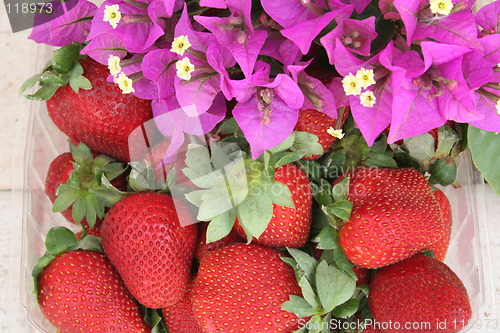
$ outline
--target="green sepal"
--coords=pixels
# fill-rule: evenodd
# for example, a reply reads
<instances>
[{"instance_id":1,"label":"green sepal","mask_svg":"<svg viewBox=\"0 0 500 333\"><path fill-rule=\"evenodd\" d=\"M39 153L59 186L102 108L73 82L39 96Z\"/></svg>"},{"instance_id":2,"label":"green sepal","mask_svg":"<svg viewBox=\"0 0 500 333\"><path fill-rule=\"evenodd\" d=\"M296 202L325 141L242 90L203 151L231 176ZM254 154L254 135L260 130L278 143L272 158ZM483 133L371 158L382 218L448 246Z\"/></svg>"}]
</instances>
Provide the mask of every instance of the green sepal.
<instances>
[{"instance_id":1,"label":"green sepal","mask_svg":"<svg viewBox=\"0 0 500 333\"><path fill-rule=\"evenodd\" d=\"M69 83L73 90L77 93L79 89L92 89L90 81L83 76L83 69L78 60L85 57L79 54L84 45L82 44L74 43L58 49L53 52L53 57L43 69L41 74L31 77L21 86L20 91L22 93L27 90L33 88L38 82L38 88L36 92L24 96L29 99L41 101L50 99L60 87L67 85Z\"/></svg>"},{"instance_id":2,"label":"green sepal","mask_svg":"<svg viewBox=\"0 0 500 333\"><path fill-rule=\"evenodd\" d=\"M473 161L476 168L480 171L484 178L494 189L497 194L500 195L500 135L496 132L491 132L479 129L469 125L468 132L468 139Z\"/></svg>"},{"instance_id":3,"label":"green sepal","mask_svg":"<svg viewBox=\"0 0 500 333\"><path fill-rule=\"evenodd\" d=\"M344 221L349 221L352 209L353 209L353 203L347 200L343 200L341 201L337 201L326 207L326 213L329 214L333 215L339 218Z\"/></svg>"},{"instance_id":4,"label":"green sepal","mask_svg":"<svg viewBox=\"0 0 500 333\"><path fill-rule=\"evenodd\" d=\"M323 309L326 313L332 311L335 307L344 303L352 297L356 288L356 280L344 272L339 269L334 265L330 265L325 261L321 261L318 265L316 269L315 281L318 294Z\"/></svg>"},{"instance_id":5,"label":"green sepal","mask_svg":"<svg viewBox=\"0 0 500 333\"><path fill-rule=\"evenodd\" d=\"M237 213L239 222L247 234L247 238L250 242L253 237L258 238L266 229L273 215L273 203L271 197L264 195L250 195L237 207Z\"/></svg>"},{"instance_id":6,"label":"green sepal","mask_svg":"<svg viewBox=\"0 0 500 333\"><path fill-rule=\"evenodd\" d=\"M46 267L59 255L63 253L79 249L93 251L102 252L101 239L98 237L86 234L85 230L84 230L80 239L78 240L73 232L67 228L59 226L57 226L50 229L47 233L45 241L46 252L43 256L39 258L32 272L32 276L34 284L33 292L38 299L38 284L40 275L44 269Z\"/></svg>"},{"instance_id":7,"label":"green sepal","mask_svg":"<svg viewBox=\"0 0 500 333\"><path fill-rule=\"evenodd\" d=\"M128 178L128 185L133 191L138 192L152 191L162 189L164 189L160 182L158 182L155 176L155 172L151 164L147 161L135 161L129 163L131 169Z\"/></svg>"},{"instance_id":8,"label":"green sepal","mask_svg":"<svg viewBox=\"0 0 500 333\"><path fill-rule=\"evenodd\" d=\"M80 56L81 44L74 43L65 46L58 49L53 52L52 61L52 66L58 73L63 74L68 74L73 68L75 61L77 61Z\"/></svg>"},{"instance_id":9,"label":"green sepal","mask_svg":"<svg viewBox=\"0 0 500 333\"><path fill-rule=\"evenodd\" d=\"M144 320L151 328L151 333L168 333L168 330L165 322L161 312L159 309L153 309L140 305L142 311L144 315Z\"/></svg>"},{"instance_id":10,"label":"green sepal","mask_svg":"<svg viewBox=\"0 0 500 333\"><path fill-rule=\"evenodd\" d=\"M292 208L296 207L295 206L291 198L291 193L289 187L284 184L278 181L273 181L270 186L271 198L273 203L279 206L284 206Z\"/></svg>"},{"instance_id":11,"label":"green sepal","mask_svg":"<svg viewBox=\"0 0 500 333\"><path fill-rule=\"evenodd\" d=\"M317 313L317 309L315 309L302 297L295 295L290 295L290 300L286 301L281 305L282 309L288 312L296 314L300 318L308 317L313 315Z\"/></svg>"},{"instance_id":12,"label":"green sepal","mask_svg":"<svg viewBox=\"0 0 500 333\"><path fill-rule=\"evenodd\" d=\"M429 170L430 176L428 180L431 184L439 184L445 186L452 184L455 180L457 175L457 166L453 158L448 156L446 157L440 158L434 161L432 165Z\"/></svg>"},{"instance_id":13,"label":"green sepal","mask_svg":"<svg viewBox=\"0 0 500 333\"><path fill-rule=\"evenodd\" d=\"M349 300L333 309L332 314L336 317L340 318L344 318L344 319L354 315L358 310L360 304L359 300L355 298L354 298L349 299Z\"/></svg>"},{"instance_id":14,"label":"green sepal","mask_svg":"<svg viewBox=\"0 0 500 333\"><path fill-rule=\"evenodd\" d=\"M80 63L79 62L75 62L72 70L69 76L69 84L75 93L78 93L79 89L89 90L93 87L92 86L91 82L84 76L83 77L84 70Z\"/></svg>"},{"instance_id":15,"label":"green sepal","mask_svg":"<svg viewBox=\"0 0 500 333\"><path fill-rule=\"evenodd\" d=\"M323 155L324 151L322 145L317 141L319 140L317 136L313 134L306 132L295 131L293 132L295 136L295 140L293 144L289 149L294 152L303 156L311 157L314 155Z\"/></svg>"},{"instance_id":16,"label":"green sepal","mask_svg":"<svg viewBox=\"0 0 500 333\"><path fill-rule=\"evenodd\" d=\"M206 234L206 244L217 241L225 237L230 233L233 228L235 222L236 216L236 209L231 209L217 216L209 223Z\"/></svg>"},{"instance_id":17,"label":"green sepal","mask_svg":"<svg viewBox=\"0 0 500 333\"><path fill-rule=\"evenodd\" d=\"M287 250L294 259L297 265L295 269L299 268L301 271L300 275L306 277L310 282L314 283L314 275L319 262L315 258L304 252L297 249L291 248L287 248Z\"/></svg>"},{"instance_id":18,"label":"green sepal","mask_svg":"<svg viewBox=\"0 0 500 333\"><path fill-rule=\"evenodd\" d=\"M310 304L312 308L317 309L321 309L321 305L314 289L310 281L304 276L304 277L300 278L298 283L300 288L301 288L303 298ZM319 310L317 313L320 312Z\"/></svg>"},{"instance_id":19,"label":"green sepal","mask_svg":"<svg viewBox=\"0 0 500 333\"><path fill-rule=\"evenodd\" d=\"M350 180L350 176L345 176L347 177L342 178L338 183L333 186L331 192L333 199L337 202L344 201L348 199L349 191Z\"/></svg>"},{"instance_id":20,"label":"green sepal","mask_svg":"<svg viewBox=\"0 0 500 333\"><path fill-rule=\"evenodd\" d=\"M217 130L216 134L224 134L222 135L234 134L239 128L238 124L235 118L233 117L232 117L228 119L224 121L223 121Z\"/></svg>"},{"instance_id":21,"label":"green sepal","mask_svg":"<svg viewBox=\"0 0 500 333\"><path fill-rule=\"evenodd\" d=\"M116 162L109 157L104 155L99 155L94 158L90 150L85 144L80 143L77 147L69 143L70 151L74 160L73 164L74 170L69 177L66 183L60 185L56 191L56 198L53 205L53 212L59 212L64 211L72 205L72 216L75 222L80 223L85 217L90 227L94 226L97 218L103 218L105 213L105 208L112 206L127 194L120 191L109 182L123 173L126 170L122 163ZM109 174L106 170L110 170Z\"/></svg>"}]
</instances>

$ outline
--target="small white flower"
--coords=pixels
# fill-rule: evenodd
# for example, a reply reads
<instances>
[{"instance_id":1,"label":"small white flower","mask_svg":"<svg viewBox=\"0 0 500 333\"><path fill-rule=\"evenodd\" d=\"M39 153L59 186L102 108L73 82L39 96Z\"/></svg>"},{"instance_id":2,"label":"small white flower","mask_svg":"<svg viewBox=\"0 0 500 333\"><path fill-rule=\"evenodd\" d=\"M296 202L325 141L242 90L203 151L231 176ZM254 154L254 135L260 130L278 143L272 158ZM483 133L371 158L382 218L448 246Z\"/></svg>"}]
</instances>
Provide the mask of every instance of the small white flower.
<instances>
[{"instance_id":1,"label":"small white flower","mask_svg":"<svg viewBox=\"0 0 500 333\"><path fill-rule=\"evenodd\" d=\"M105 7L103 21L105 22L109 22L111 26L115 29L120 21L121 19L121 13L119 10L119 6L120 5L117 4L113 5L106 5Z\"/></svg>"},{"instance_id":2,"label":"small white flower","mask_svg":"<svg viewBox=\"0 0 500 333\"><path fill-rule=\"evenodd\" d=\"M108 68L110 72L110 74L114 77L119 74L122 70L120 63L121 59L119 57L112 55L110 55L108 59Z\"/></svg>"},{"instance_id":3,"label":"small white flower","mask_svg":"<svg viewBox=\"0 0 500 333\"><path fill-rule=\"evenodd\" d=\"M133 87L133 81L129 78L127 76L124 72L121 72L114 80L115 83L118 84L119 88L121 89L123 94L127 94L135 92L135 90Z\"/></svg>"},{"instance_id":4,"label":"small white flower","mask_svg":"<svg viewBox=\"0 0 500 333\"><path fill-rule=\"evenodd\" d=\"M327 129L327 133L336 138L341 139L344 137L344 133L343 133L342 129L335 130L333 127L331 127Z\"/></svg>"},{"instance_id":5,"label":"small white flower","mask_svg":"<svg viewBox=\"0 0 500 333\"><path fill-rule=\"evenodd\" d=\"M453 5L452 0L429 0L430 8L430 9L433 14L442 14L440 15L448 16L451 12L453 8Z\"/></svg>"},{"instance_id":6,"label":"small white flower","mask_svg":"<svg viewBox=\"0 0 500 333\"><path fill-rule=\"evenodd\" d=\"M189 48L191 47L191 45L189 41L188 36L184 35L182 35L175 38L174 39L172 43L170 51L179 55L183 56L185 51Z\"/></svg>"},{"instance_id":7,"label":"small white flower","mask_svg":"<svg viewBox=\"0 0 500 333\"><path fill-rule=\"evenodd\" d=\"M360 96L360 102L362 106L366 107L370 107L370 108L374 106L376 102L376 98L373 93L373 92L368 90L368 91L363 92Z\"/></svg>"},{"instance_id":8,"label":"small white flower","mask_svg":"<svg viewBox=\"0 0 500 333\"><path fill-rule=\"evenodd\" d=\"M359 95L361 92L361 88L362 82L351 73L342 79L343 88L347 96L348 95Z\"/></svg>"},{"instance_id":9,"label":"small white flower","mask_svg":"<svg viewBox=\"0 0 500 333\"><path fill-rule=\"evenodd\" d=\"M182 79L189 81L191 78L191 74L194 70L194 66L190 61L189 57L184 57L183 59L176 62L177 76Z\"/></svg>"},{"instance_id":10,"label":"small white flower","mask_svg":"<svg viewBox=\"0 0 500 333\"><path fill-rule=\"evenodd\" d=\"M374 74L372 69L368 70L364 68L360 68L362 69L358 70L355 76L362 88L366 88L376 83L374 79Z\"/></svg>"}]
</instances>

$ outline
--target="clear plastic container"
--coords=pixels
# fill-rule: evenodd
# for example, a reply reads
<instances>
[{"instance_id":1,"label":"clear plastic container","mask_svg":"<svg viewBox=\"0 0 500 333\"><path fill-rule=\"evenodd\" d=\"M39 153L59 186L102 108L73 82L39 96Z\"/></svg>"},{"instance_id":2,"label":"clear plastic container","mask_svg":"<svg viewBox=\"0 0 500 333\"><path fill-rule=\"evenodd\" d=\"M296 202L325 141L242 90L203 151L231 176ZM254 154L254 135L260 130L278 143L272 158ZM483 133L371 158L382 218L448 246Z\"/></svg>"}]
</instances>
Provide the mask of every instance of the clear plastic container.
<instances>
[{"instance_id":1,"label":"clear plastic container","mask_svg":"<svg viewBox=\"0 0 500 333\"><path fill-rule=\"evenodd\" d=\"M490 255L488 244L488 232L484 214L485 208L484 182L480 174L474 170L469 153L464 153L458 161L458 179L461 185L459 189L448 187L444 190L451 202L453 214L453 228L450 246L445 262L453 269L462 280L468 291L473 311L473 317L469 326L462 332L496 332L500 331L491 320L497 318L495 308L495 291L492 284ZM27 311L27 318L33 326L41 332L56 332L55 328L43 317L33 293L33 284L31 272L38 258L44 254L45 249L44 242L47 231L54 226L61 225L71 228L71 224L64 219L61 214L52 212L50 201L44 192L44 184L49 164L59 154L68 150L67 137L57 129L48 116L44 102L31 102L30 107L30 123L26 151L25 189L23 227L24 236L21 279L22 291L21 300ZM49 59L51 50L47 47L39 47L37 59L42 59L37 66L39 71L44 65L43 59Z\"/></svg>"}]
</instances>

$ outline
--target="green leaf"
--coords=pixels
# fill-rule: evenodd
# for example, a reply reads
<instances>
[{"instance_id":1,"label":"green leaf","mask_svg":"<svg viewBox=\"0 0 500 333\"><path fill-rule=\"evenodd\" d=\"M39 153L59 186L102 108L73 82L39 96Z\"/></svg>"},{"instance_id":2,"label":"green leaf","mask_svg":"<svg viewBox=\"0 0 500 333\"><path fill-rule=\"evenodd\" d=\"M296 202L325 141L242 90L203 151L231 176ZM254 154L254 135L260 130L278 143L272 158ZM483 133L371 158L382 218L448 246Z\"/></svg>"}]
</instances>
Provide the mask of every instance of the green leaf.
<instances>
[{"instance_id":1,"label":"green leaf","mask_svg":"<svg viewBox=\"0 0 500 333\"><path fill-rule=\"evenodd\" d=\"M46 84L42 86L33 94L27 95L25 95L26 98L39 101L47 100L51 98L59 88L60 87L59 85L51 84Z\"/></svg>"},{"instance_id":2,"label":"green leaf","mask_svg":"<svg viewBox=\"0 0 500 333\"><path fill-rule=\"evenodd\" d=\"M34 288L32 292L36 295L37 301L39 295L38 293L39 277L45 267L47 267L55 258L55 256L54 256L48 252L46 252L43 256L39 258L34 268L33 267L32 275L34 284Z\"/></svg>"},{"instance_id":3,"label":"green leaf","mask_svg":"<svg viewBox=\"0 0 500 333\"><path fill-rule=\"evenodd\" d=\"M185 162L187 167L182 170L185 175L193 182L199 178L204 177L211 174L214 170L211 161L210 155L207 147L201 145L193 144L189 144ZM202 186L205 187L212 187L210 186Z\"/></svg>"},{"instance_id":4,"label":"green leaf","mask_svg":"<svg viewBox=\"0 0 500 333\"><path fill-rule=\"evenodd\" d=\"M75 93L79 93L79 89L89 90L93 87L92 86L91 82L85 77L83 75L77 76L70 75L69 82L70 87L72 88Z\"/></svg>"},{"instance_id":5,"label":"green leaf","mask_svg":"<svg viewBox=\"0 0 500 333\"><path fill-rule=\"evenodd\" d=\"M269 151L265 151L263 155L261 155L263 158L264 166L264 170L266 177L270 180L274 179L274 175L276 162L276 158L275 154L274 154Z\"/></svg>"},{"instance_id":6,"label":"green leaf","mask_svg":"<svg viewBox=\"0 0 500 333\"><path fill-rule=\"evenodd\" d=\"M47 71L42 74L40 78L40 83L45 84L63 86L67 84L68 80L67 76L65 76L65 78L58 74L52 73L54 72Z\"/></svg>"},{"instance_id":7,"label":"green leaf","mask_svg":"<svg viewBox=\"0 0 500 333\"><path fill-rule=\"evenodd\" d=\"M459 142L460 138L457 132L448 126L445 125L438 128L438 143L437 148L435 153L435 157L438 158L449 156L454 146Z\"/></svg>"},{"instance_id":8,"label":"green leaf","mask_svg":"<svg viewBox=\"0 0 500 333\"><path fill-rule=\"evenodd\" d=\"M302 132L296 131L292 133L294 133L295 137L295 141L290 149L292 151L302 155L310 157L313 155L323 155L324 151L322 146L318 142L318 138L316 135L306 132Z\"/></svg>"},{"instance_id":9,"label":"green leaf","mask_svg":"<svg viewBox=\"0 0 500 333\"><path fill-rule=\"evenodd\" d=\"M347 200L349 193L350 176L347 176L343 178L336 184L332 188L331 194L334 199L334 201L338 202L342 201Z\"/></svg>"},{"instance_id":10,"label":"green leaf","mask_svg":"<svg viewBox=\"0 0 500 333\"><path fill-rule=\"evenodd\" d=\"M49 230L46 237L45 244L48 252L55 257L60 254L74 248L77 244L77 240L75 234L70 230L64 227L58 227L54 227Z\"/></svg>"},{"instance_id":11,"label":"green leaf","mask_svg":"<svg viewBox=\"0 0 500 333\"><path fill-rule=\"evenodd\" d=\"M353 203L347 200L342 200L344 201L339 201L335 202L327 207L327 209L328 213L333 214L333 215L338 217L344 221L349 221L351 212L353 207Z\"/></svg>"},{"instance_id":12,"label":"green leaf","mask_svg":"<svg viewBox=\"0 0 500 333\"><path fill-rule=\"evenodd\" d=\"M321 261L316 270L316 277L315 275L316 286L320 301L325 312L330 312L337 306L345 302L352 297L356 287L355 280L350 276L333 265L328 265L326 261Z\"/></svg>"},{"instance_id":13,"label":"green leaf","mask_svg":"<svg viewBox=\"0 0 500 333\"><path fill-rule=\"evenodd\" d=\"M299 281L298 283L301 288L303 298L310 304L312 308L317 309L317 308L321 308L321 306L318 300L315 292L309 281L306 277L302 277Z\"/></svg>"},{"instance_id":14,"label":"green leaf","mask_svg":"<svg viewBox=\"0 0 500 333\"><path fill-rule=\"evenodd\" d=\"M153 190L157 188L156 180L154 170L148 161L134 162L136 161L128 163L131 167L130 173L128 177L128 182L130 187L137 192L148 191Z\"/></svg>"},{"instance_id":15,"label":"green leaf","mask_svg":"<svg viewBox=\"0 0 500 333\"><path fill-rule=\"evenodd\" d=\"M80 195L79 190L73 187L66 184L61 184L58 188L56 192L57 196L53 204L52 211L55 212L61 212L69 208Z\"/></svg>"},{"instance_id":16,"label":"green leaf","mask_svg":"<svg viewBox=\"0 0 500 333\"><path fill-rule=\"evenodd\" d=\"M338 236L333 227L329 226L328 226L324 228L323 228L316 238L313 240L318 243L317 244L317 248L320 249L324 250L335 249L339 247L338 240Z\"/></svg>"},{"instance_id":17,"label":"green leaf","mask_svg":"<svg viewBox=\"0 0 500 333\"><path fill-rule=\"evenodd\" d=\"M81 47L80 44L73 43L58 49L53 52L52 63L53 68L60 74L66 74L70 72L74 65L74 62L78 59L80 55L80 51Z\"/></svg>"},{"instance_id":18,"label":"green leaf","mask_svg":"<svg viewBox=\"0 0 500 333\"><path fill-rule=\"evenodd\" d=\"M429 171L430 175L431 175L428 180L430 184L439 184L445 186L452 184L456 180L457 172L457 166L453 158L448 156L446 157L437 159L432 165Z\"/></svg>"},{"instance_id":19,"label":"green leaf","mask_svg":"<svg viewBox=\"0 0 500 333\"><path fill-rule=\"evenodd\" d=\"M278 157L277 162L276 160L275 166L276 168L281 166L295 162L301 159L302 157L302 155L300 154L287 152L285 153L281 153Z\"/></svg>"},{"instance_id":20,"label":"green leaf","mask_svg":"<svg viewBox=\"0 0 500 333\"><path fill-rule=\"evenodd\" d=\"M74 202L72 208L72 216L74 220L76 223L80 223L82 221L86 214L86 201L84 197L78 197Z\"/></svg>"},{"instance_id":21,"label":"green leaf","mask_svg":"<svg viewBox=\"0 0 500 333\"><path fill-rule=\"evenodd\" d=\"M222 185L223 186L217 186L204 191L203 195L201 197L202 202L199 208L197 219L201 221L209 221L217 216L226 212L234 208L230 195L226 186Z\"/></svg>"},{"instance_id":22,"label":"green leaf","mask_svg":"<svg viewBox=\"0 0 500 333\"><path fill-rule=\"evenodd\" d=\"M315 186L317 187L314 187L313 195L318 204L322 206L327 206L333 204L334 201L331 195L330 196L330 191L326 189L323 187Z\"/></svg>"},{"instance_id":23,"label":"green leaf","mask_svg":"<svg viewBox=\"0 0 500 333\"><path fill-rule=\"evenodd\" d=\"M293 145L296 139L295 135L293 132L289 137L282 142L276 146L268 150L273 154L276 154L282 152L284 152L290 149Z\"/></svg>"},{"instance_id":24,"label":"green leaf","mask_svg":"<svg viewBox=\"0 0 500 333\"><path fill-rule=\"evenodd\" d=\"M321 316L319 315L315 315L311 317L307 324L306 324L309 329L309 333L318 333L322 332L323 328L323 320Z\"/></svg>"},{"instance_id":25,"label":"green leaf","mask_svg":"<svg viewBox=\"0 0 500 333\"><path fill-rule=\"evenodd\" d=\"M99 237L91 235L86 235L86 236L80 239L75 249L80 249L92 251L103 252L101 240Z\"/></svg>"},{"instance_id":26,"label":"green leaf","mask_svg":"<svg viewBox=\"0 0 500 333\"><path fill-rule=\"evenodd\" d=\"M273 203L270 197L265 195L260 195L250 195L238 206L237 213L239 222L247 234L248 237L254 237L258 238L266 229L273 215Z\"/></svg>"},{"instance_id":27,"label":"green leaf","mask_svg":"<svg viewBox=\"0 0 500 333\"><path fill-rule=\"evenodd\" d=\"M314 275L318 262L315 258L304 252L297 249L291 248L287 248L287 250L294 259L301 270L304 271L304 276L310 281L314 281Z\"/></svg>"},{"instance_id":28,"label":"green leaf","mask_svg":"<svg viewBox=\"0 0 500 333\"><path fill-rule=\"evenodd\" d=\"M236 217L236 209L232 209L224 213L217 216L209 223L206 234L206 243L208 244L219 240L227 236L231 231L234 225Z\"/></svg>"},{"instance_id":29,"label":"green leaf","mask_svg":"<svg viewBox=\"0 0 500 333\"><path fill-rule=\"evenodd\" d=\"M302 297L294 295L290 295L290 300L285 302L281 306L283 310L295 314L300 318L308 317L312 315L316 314L317 311L311 307L311 305Z\"/></svg>"},{"instance_id":30,"label":"green leaf","mask_svg":"<svg viewBox=\"0 0 500 333\"><path fill-rule=\"evenodd\" d=\"M346 151L343 149L330 152L322 156L318 161L321 165L324 171L323 177L330 179L334 179L339 177L345 173L344 166L346 159Z\"/></svg>"},{"instance_id":31,"label":"green leaf","mask_svg":"<svg viewBox=\"0 0 500 333\"><path fill-rule=\"evenodd\" d=\"M297 263L294 258L282 256L281 258L282 260L283 261L289 265L293 268L295 269L297 267Z\"/></svg>"},{"instance_id":32,"label":"green leaf","mask_svg":"<svg viewBox=\"0 0 500 333\"><path fill-rule=\"evenodd\" d=\"M495 190L498 195L500 195L500 135L497 133L481 130L472 126L469 126L468 133L468 139L473 161L478 170L479 170L485 179Z\"/></svg>"},{"instance_id":33,"label":"green leaf","mask_svg":"<svg viewBox=\"0 0 500 333\"><path fill-rule=\"evenodd\" d=\"M142 311L144 314L144 321L151 327L152 327L151 333L168 333L168 331L166 327L165 321L164 321L160 310L148 308L141 305Z\"/></svg>"},{"instance_id":34,"label":"green leaf","mask_svg":"<svg viewBox=\"0 0 500 333\"><path fill-rule=\"evenodd\" d=\"M186 199L191 203L196 206L199 207L202 205L203 201L203 195L209 190L196 190L192 191L189 191L191 192L185 194Z\"/></svg>"},{"instance_id":35,"label":"green leaf","mask_svg":"<svg viewBox=\"0 0 500 333\"><path fill-rule=\"evenodd\" d=\"M378 167L393 168L397 168L397 164L393 157L393 153L389 151L384 151L386 152L370 152L366 154L366 156L365 165L369 167Z\"/></svg>"},{"instance_id":36,"label":"green leaf","mask_svg":"<svg viewBox=\"0 0 500 333\"><path fill-rule=\"evenodd\" d=\"M284 206L293 208L295 207L293 202L291 196L292 195L288 186L278 181L273 181L270 188L270 192L272 200L273 203L279 206Z\"/></svg>"},{"instance_id":37,"label":"green leaf","mask_svg":"<svg viewBox=\"0 0 500 333\"><path fill-rule=\"evenodd\" d=\"M31 88L36 85L39 81L41 77L41 74L36 74L25 81L22 85L19 90L19 95L21 95L27 90Z\"/></svg>"},{"instance_id":38,"label":"green leaf","mask_svg":"<svg viewBox=\"0 0 500 333\"><path fill-rule=\"evenodd\" d=\"M320 179L322 176L322 166L316 161L305 160L301 160L297 163L301 168L308 176L309 177L313 179Z\"/></svg>"},{"instance_id":39,"label":"green leaf","mask_svg":"<svg viewBox=\"0 0 500 333\"><path fill-rule=\"evenodd\" d=\"M338 306L333 309L332 313L335 317L342 318L347 318L353 315L358 311L359 305L359 300L355 298L351 298L346 302Z\"/></svg>"},{"instance_id":40,"label":"green leaf","mask_svg":"<svg viewBox=\"0 0 500 333\"><path fill-rule=\"evenodd\" d=\"M231 134L235 133L238 129L239 128L235 118L233 117L232 117L223 122L222 123L219 127L217 131L217 134Z\"/></svg>"},{"instance_id":41,"label":"green leaf","mask_svg":"<svg viewBox=\"0 0 500 333\"><path fill-rule=\"evenodd\" d=\"M423 163L430 160L435 156L435 140L433 136L429 133L425 133L418 136L406 138L404 139L404 143L411 157L415 158L418 161L423 165Z\"/></svg>"}]
</instances>

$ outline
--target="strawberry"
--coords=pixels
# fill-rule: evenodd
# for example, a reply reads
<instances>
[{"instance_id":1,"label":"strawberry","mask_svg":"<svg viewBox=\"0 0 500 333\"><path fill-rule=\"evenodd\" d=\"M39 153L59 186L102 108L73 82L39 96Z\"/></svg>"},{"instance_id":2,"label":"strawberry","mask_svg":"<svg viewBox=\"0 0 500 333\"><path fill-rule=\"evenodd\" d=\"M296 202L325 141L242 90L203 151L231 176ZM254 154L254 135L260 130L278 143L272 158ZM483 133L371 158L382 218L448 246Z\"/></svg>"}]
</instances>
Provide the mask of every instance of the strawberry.
<instances>
[{"instance_id":1,"label":"strawberry","mask_svg":"<svg viewBox=\"0 0 500 333\"><path fill-rule=\"evenodd\" d=\"M163 308L162 311L168 331L170 333L202 333L204 332L198 324L192 308L192 296L193 280L191 280L189 284L185 295L179 302L173 305Z\"/></svg>"},{"instance_id":2,"label":"strawberry","mask_svg":"<svg viewBox=\"0 0 500 333\"><path fill-rule=\"evenodd\" d=\"M446 195L440 189L435 189L433 193L435 197L438 202L440 209L442 222L442 226L444 229L444 236L435 243L429 246L427 250L433 251L435 258L439 260L444 261L450 243L452 228L452 212L451 205Z\"/></svg>"},{"instance_id":3,"label":"strawberry","mask_svg":"<svg viewBox=\"0 0 500 333\"><path fill-rule=\"evenodd\" d=\"M409 257L434 243L444 235L439 206L426 179L414 169L397 169L380 168L376 169L358 169L350 173L350 180L348 199L354 204L349 221L345 222L339 233L340 244L348 259L356 265L365 268L379 268Z\"/></svg>"},{"instance_id":4,"label":"strawberry","mask_svg":"<svg viewBox=\"0 0 500 333\"><path fill-rule=\"evenodd\" d=\"M445 332L449 333L458 332L467 324L471 317L471 307L466 289L460 279L447 265L436 259L421 255L416 255L410 258L379 270L375 274L370 284L370 290L368 302L374 321L382 323L393 323L392 329L382 331L394 333L404 332L421 333ZM411 325L416 323L422 323L422 326L409 329L405 325Z\"/></svg>"},{"instance_id":5,"label":"strawberry","mask_svg":"<svg viewBox=\"0 0 500 333\"><path fill-rule=\"evenodd\" d=\"M323 147L324 153L328 150L336 139L336 138L327 132L329 128L335 128L337 121L337 119L332 118L326 114L317 110L313 109L301 109L299 113L299 117L294 130L297 131L307 132L314 135L318 136L318 143ZM308 160L312 160L316 159L320 157L320 155L314 155L310 157L306 156L301 159Z\"/></svg>"},{"instance_id":6,"label":"strawberry","mask_svg":"<svg viewBox=\"0 0 500 333\"><path fill-rule=\"evenodd\" d=\"M33 273L40 308L45 317L62 333L112 332L151 332L150 327L143 321L138 304L131 296L117 272L103 253L93 250L77 249L83 246L78 244L74 234L69 229L57 227L48 232L46 244L48 251L40 260ZM61 235L67 238L63 242Z\"/></svg>"},{"instance_id":7,"label":"strawberry","mask_svg":"<svg viewBox=\"0 0 500 333\"><path fill-rule=\"evenodd\" d=\"M142 192L128 195L115 204L109 211L103 221L101 229L102 246L111 263L116 267L127 287L135 298L146 307L156 309L172 305L180 301L186 291L196 242L197 230L195 225L181 226L174 202L170 195L150 192Z\"/></svg>"},{"instance_id":8,"label":"strawberry","mask_svg":"<svg viewBox=\"0 0 500 333\"><path fill-rule=\"evenodd\" d=\"M80 223L86 227L93 227L100 224L106 208L112 205L119 198L106 195L108 202L103 201L99 194L106 191L101 181L103 174L118 190L125 190L127 186L126 178L123 173L123 165L104 155L100 155L90 150L83 144L76 146L70 144L70 151L59 155L50 163L45 182L45 192L54 205L54 211L58 211L71 223Z\"/></svg>"},{"instance_id":9,"label":"strawberry","mask_svg":"<svg viewBox=\"0 0 500 333\"><path fill-rule=\"evenodd\" d=\"M304 246L308 239L311 222L311 215L312 197L310 183L305 173L299 168L292 164L287 164L276 169L274 175L274 180L286 185L289 189L291 193L291 198L294 205L294 208L273 204L273 212L272 217L266 229L259 237L252 240L253 243L271 247L291 247L298 248ZM246 237L245 231L239 222L236 220L235 227L236 232L242 237Z\"/></svg>"},{"instance_id":10,"label":"strawberry","mask_svg":"<svg viewBox=\"0 0 500 333\"><path fill-rule=\"evenodd\" d=\"M206 241L206 236L208 225L208 223L201 223L199 226L199 231L198 240L195 252L195 256L198 261L201 261L205 255L214 251L233 244L240 243L244 242L243 238L238 235L234 229L226 236L218 241L207 244Z\"/></svg>"},{"instance_id":11,"label":"strawberry","mask_svg":"<svg viewBox=\"0 0 500 333\"><path fill-rule=\"evenodd\" d=\"M77 94L69 85L61 86L50 99L46 102L49 115L57 127L69 137L74 142L83 142L93 149L125 162L129 162L129 136L132 131L152 118L151 101L140 99L130 94L123 94L116 83L108 82L109 71L106 66L100 64L90 58L80 60L85 76L90 82L93 88L86 90L80 89Z\"/></svg>"},{"instance_id":12,"label":"strawberry","mask_svg":"<svg viewBox=\"0 0 500 333\"><path fill-rule=\"evenodd\" d=\"M282 253L276 250L267 248L257 245L234 244L211 253L204 257L200 265L197 278L194 283L192 298L193 310L202 329L207 332L292 332L298 329L298 320L297 316L282 309L281 304L289 299L290 295L301 295L301 290L297 283L293 269L281 260Z\"/></svg>"}]
</instances>

